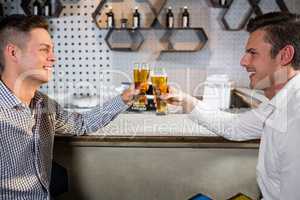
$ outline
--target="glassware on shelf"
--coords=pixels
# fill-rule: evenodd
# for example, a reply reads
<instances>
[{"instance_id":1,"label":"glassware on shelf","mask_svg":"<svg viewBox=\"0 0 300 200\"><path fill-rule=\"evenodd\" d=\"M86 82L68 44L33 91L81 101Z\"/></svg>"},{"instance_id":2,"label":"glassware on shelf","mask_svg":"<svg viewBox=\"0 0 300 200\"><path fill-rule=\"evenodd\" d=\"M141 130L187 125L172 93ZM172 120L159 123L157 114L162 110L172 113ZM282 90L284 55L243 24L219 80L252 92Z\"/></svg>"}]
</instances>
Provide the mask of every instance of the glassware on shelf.
<instances>
[{"instance_id":1,"label":"glassware on shelf","mask_svg":"<svg viewBox=\"0 0 300 200\"><path fill-rule=\"evenodd\" d=\"M190 17L187 6L184 6L184 10L182 14L182 27L184 28L188 28L190 25Z\"/></svg>"},{"instance_id":2,"label":"glassware on shelf","mask_svg":"<svg viewBox=\"0 0 300 200\"><path fill-rule=\"evenodd\" d=\"M109 7L109 11L110 12L106 13L107 17L107 28L114 28L115 27L115 23L114 14L112 10L112 7Z\"/></svg>"},{"instance_id":3,"label":"glassware on shelf","mask_svg":"<svg viewBox=\"0 0 300 200\"><path fill-rule=\"evenodd\" d=\"M168 7L168 10L166 16L166 27L169 28L174 28L174 15L172 11L172 7Z\"/></svg>"},{"instance_id":4,"label":"glassware on shelf","mask_svg":"<svg viewBox=\"0 0 300 200\"><path fill-rule=\"evenodd\" d=\"M136 5L135 10L133 14L133 21L132 28L135 29L140 27L140 14L138 10L138 8Z\"/></svg>"}]
</instances>

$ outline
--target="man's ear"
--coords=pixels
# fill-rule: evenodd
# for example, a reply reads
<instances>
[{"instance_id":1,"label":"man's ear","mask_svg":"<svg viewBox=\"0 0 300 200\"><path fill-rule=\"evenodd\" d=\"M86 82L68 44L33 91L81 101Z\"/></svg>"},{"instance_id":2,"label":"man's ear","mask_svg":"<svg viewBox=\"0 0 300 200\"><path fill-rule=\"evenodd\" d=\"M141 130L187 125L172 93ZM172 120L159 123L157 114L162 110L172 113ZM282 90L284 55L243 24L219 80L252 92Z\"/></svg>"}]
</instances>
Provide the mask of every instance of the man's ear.
<instances>
[{"instance_id":1,"label":"man's ear","mask_svg":"<svg viewBox=\"0 0 300 200\"><path fill-rule=\"evenodd\" d=\"M18 48L16 45L9 43L5 48L5 53L6 57L10 60L15 61L17 60L17 54L19 49Z\"/></svg>"},{"instance_id":2,"label":"man's ear","mask_svg":"<svg viewBox=\"0 0 300 200\"><path fill-rule=\"evenodd\" d=\"M280 64L283 66L289 65L292 61L293 57L294 59L295 54L295 50L293 46L291 45L287 45L282 49L281 49L279 53L280 53Z\"/></svg>"}]
</instances>

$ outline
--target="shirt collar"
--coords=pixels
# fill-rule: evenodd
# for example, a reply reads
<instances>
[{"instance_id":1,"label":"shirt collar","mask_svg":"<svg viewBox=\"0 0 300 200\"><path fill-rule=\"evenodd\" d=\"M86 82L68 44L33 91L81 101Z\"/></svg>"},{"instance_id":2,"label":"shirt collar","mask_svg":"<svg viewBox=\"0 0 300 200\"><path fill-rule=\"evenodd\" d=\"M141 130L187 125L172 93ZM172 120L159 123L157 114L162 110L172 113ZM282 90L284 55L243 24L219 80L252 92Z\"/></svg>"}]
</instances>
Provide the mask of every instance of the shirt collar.
<instances>
[{"instance_id":1,"label":"shirt collar","mask_svg":"<svg viewBox=\"0 0 300 200\"><path fill-rule=\"evenodd\" d=\"M14 107L19 105L23 103L12 93L2 81L1 79L0 81L0 105L9 108L14 108Z\"/></svg>"},{"instance_id":2,"label":"shirt collar","mask_svg":"<svg viewBox=\"0 0 300 200\"><path fill-rule=\"evenodd\" d=\"M15 107L23 105L23 104L20 99L17 98L8 88L3 82L4 81L0 80L0 106L3 106L9 108L15 108ZM32 100L32 104L35 105L41 102L43 98L43 95L38 91L36 91L34 96Z\"/></svg>"},{"instance_id":3,"label":"shirt collar","mask_svg":"<svg viewBox=\"0 0 300 200\"><path fill-rule=\"evenodd\" d=\"M270 100L269 103L270 104L276 108L280 108L286 105L290 98L293 97L293 96L296 91L300 89L300 74L296 74L292 79L288 81L284 87Z\"/></svg>"}]
</instances>

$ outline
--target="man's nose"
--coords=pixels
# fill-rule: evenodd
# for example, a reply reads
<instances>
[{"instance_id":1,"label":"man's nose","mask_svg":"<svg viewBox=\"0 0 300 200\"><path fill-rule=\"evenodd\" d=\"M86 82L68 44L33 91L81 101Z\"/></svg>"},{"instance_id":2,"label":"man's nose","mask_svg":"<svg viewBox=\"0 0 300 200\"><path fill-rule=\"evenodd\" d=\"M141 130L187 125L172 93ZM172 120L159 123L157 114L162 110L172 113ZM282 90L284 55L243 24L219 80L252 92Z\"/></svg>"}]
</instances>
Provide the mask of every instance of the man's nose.
<instances>
[{"instance_id":1,"label":"man's nose","mask_svg":"<svg viewBox=\"0 0 300 200\"><path fill-rule=\"evenodd\" d=\"M240 61L240 65L244 67L248 66L249 64L249 59L246 54L244 55L243 56Z\"/></svg>"},{"instance_id":2,"label":"man's nose","mask_svg":"<svg viewBox=\"0 0 300 200\"><path fill-rule=\"evenodd\" d=\"M50 61L54 63L56 60L55 54L53 52L51 53L50 54L48 58L48 61Z\"/></svg>"}]
</instances>

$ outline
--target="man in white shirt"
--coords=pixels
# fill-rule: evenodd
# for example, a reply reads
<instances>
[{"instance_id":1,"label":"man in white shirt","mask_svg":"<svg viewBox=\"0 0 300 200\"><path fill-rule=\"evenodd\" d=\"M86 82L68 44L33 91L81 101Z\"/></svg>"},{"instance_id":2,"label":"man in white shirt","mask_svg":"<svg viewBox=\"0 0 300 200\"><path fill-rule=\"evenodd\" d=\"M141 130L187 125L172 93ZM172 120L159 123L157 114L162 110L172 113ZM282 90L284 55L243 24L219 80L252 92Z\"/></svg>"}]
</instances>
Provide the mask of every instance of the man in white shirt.
<instances>
[{"instance_id":1,"label":"man in white shirt","mask_svg":"<svg viewBox=\"0 0 300 200\"><path fill-rule=\"evenodd\" d=\"M241 64L250 74L250 88L263 90L269 101L261 103L258 108L252 110L241 114L233 114L218 110L211 109L205 103L174 89L170 88L170 94L162 97L170 103L176 105L182 105L185 111L188 112L193 120L213 131L217 134L231 140L239 141L260 138L260 147L257 168L257 180L263 196L264 200L300 200L300 194L300 95L300 17L294 14L275 12L277 13L268 13L250 20L248 24L247 29L250 34L246 47L245 53L241 60Z\"/></svg>"}]
</instances>

